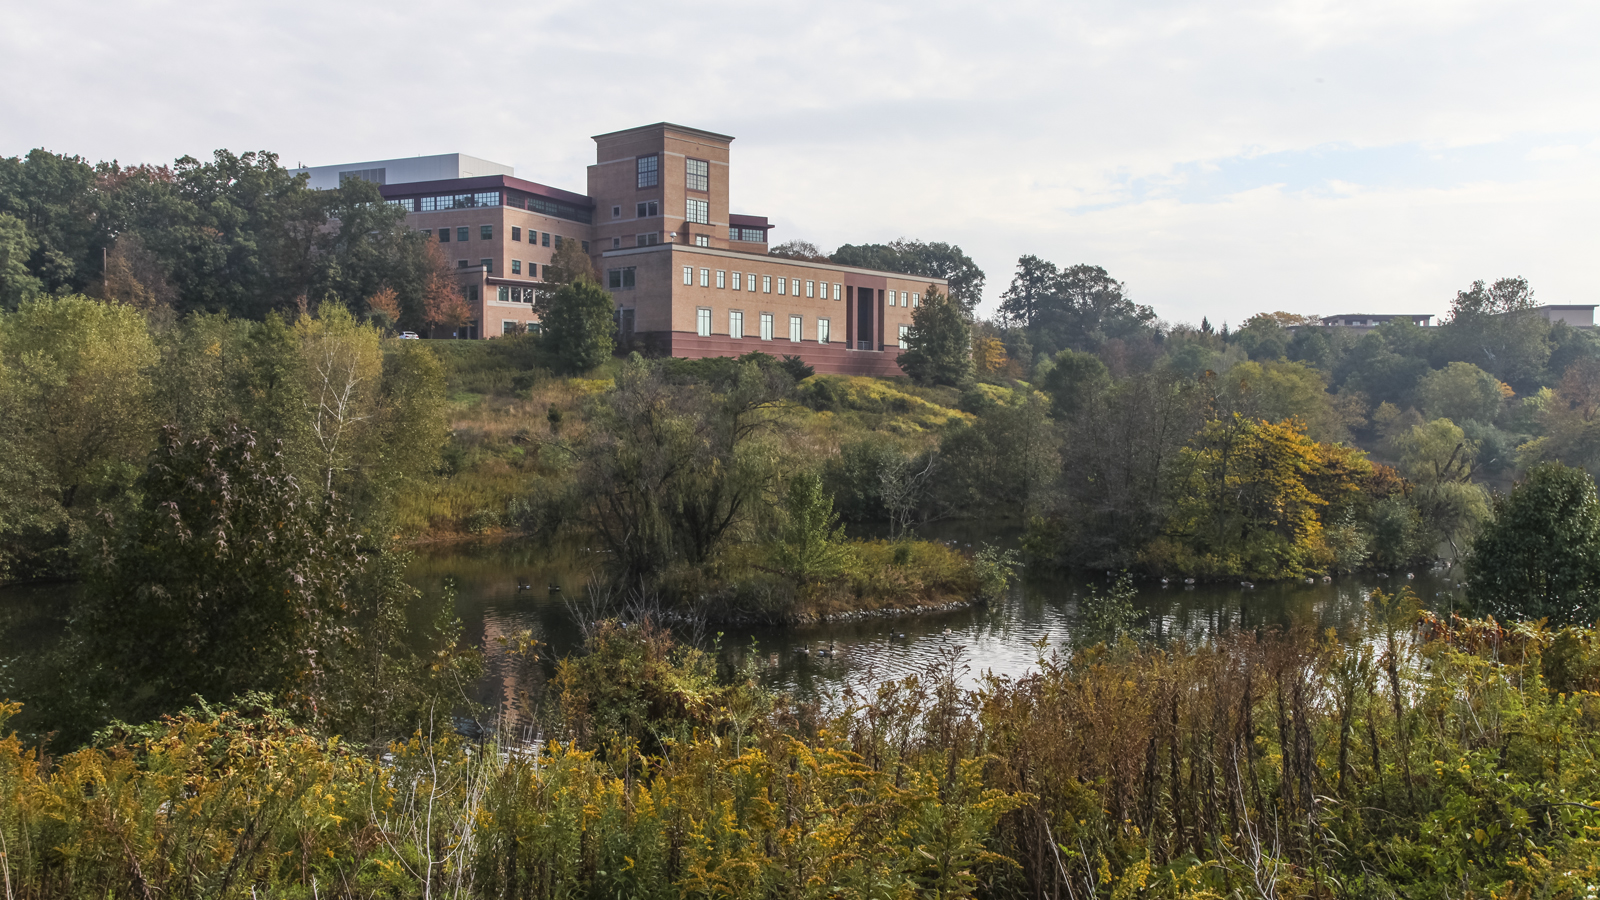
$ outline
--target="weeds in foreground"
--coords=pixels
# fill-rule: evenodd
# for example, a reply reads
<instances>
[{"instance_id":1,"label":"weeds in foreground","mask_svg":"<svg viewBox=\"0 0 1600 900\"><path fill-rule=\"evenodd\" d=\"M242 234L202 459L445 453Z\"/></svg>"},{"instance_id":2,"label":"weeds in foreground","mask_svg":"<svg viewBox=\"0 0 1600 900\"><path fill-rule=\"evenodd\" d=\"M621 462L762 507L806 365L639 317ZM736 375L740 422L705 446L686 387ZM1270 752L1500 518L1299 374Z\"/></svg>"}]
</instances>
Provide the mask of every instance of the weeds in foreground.
<instances>
[{"instance_id":1,"label":"weeds in foreground","mask_svg":"<svg viewBox=\"0 0 1600 900\"><path fill-rule=\"evenodd\" d=\"M43 759L12 738L0 743L0 872L8 898L75 897L1188 897L1589 897L1600 878L1600 632L1417 618L1412 605L1380 597L1357 634L1235 633L1203 646L1104 645L1042 659L1033 675L961 690L959 655L926 674L845 698L830 712L761 691L745 670L719 677L707 654L679 647L646 625L601 625L583 657L565 663L547 745L513 746L420 732L377 760L305 731L263 705L190 713L119 734L60 759Z\"/></svg>"}]
</instances>

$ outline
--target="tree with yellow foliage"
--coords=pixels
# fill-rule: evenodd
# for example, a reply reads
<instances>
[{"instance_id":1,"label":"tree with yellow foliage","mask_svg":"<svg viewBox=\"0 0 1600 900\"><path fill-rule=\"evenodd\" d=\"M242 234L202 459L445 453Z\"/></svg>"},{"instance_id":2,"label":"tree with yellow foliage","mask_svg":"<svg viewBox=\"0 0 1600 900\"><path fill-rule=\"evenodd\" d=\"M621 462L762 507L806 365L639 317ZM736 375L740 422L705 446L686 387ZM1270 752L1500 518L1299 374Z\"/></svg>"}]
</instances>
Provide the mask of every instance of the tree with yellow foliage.
<instances>
[{"instance_id":1,"label":"tree with yellow foliage","mask_svg":"<svg viewBox=\"0 0 1600 900\"><path fill-rule=\"evenodd\" d=\"M1150 563L1202 576L1237 576L1256 579L1293 578L1328 569L1336 561L1325 535L1327 513L1341 508L1372 471L1361 452L1315 441L1306 436L1304 422L1291 418L1276 423L1234 415L1209 421L1182 452L1178 470L1186 474L1176 480L1165 537L1155 542L1145 556Z\"/></svg>"}]
</instances>

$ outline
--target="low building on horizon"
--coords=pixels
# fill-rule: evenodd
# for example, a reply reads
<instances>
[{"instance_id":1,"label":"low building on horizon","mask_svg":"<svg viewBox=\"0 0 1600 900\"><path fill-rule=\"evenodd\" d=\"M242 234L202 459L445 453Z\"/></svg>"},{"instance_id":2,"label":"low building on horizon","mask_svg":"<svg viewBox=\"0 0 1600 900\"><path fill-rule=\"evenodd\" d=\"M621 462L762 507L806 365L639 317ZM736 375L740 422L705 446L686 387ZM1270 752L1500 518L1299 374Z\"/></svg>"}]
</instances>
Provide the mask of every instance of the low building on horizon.
<instances>
[{"instance_id":1,"label":"low building on horizon","mask_svg":"<svg viewBox=\"0 0 1600 900\"><path fill-rule=\"evenodd\" d=\"M1408 320L1421 327L1431 327L1431 321L1434 317L1430 314L1395 314L1349 313L1321 317L1321 325L1329 327L1343 327L1359 331L1370 331L1392 320Z\"/></svg>"},{"instance_id":2,"label":"low building on horizon","mask_svg":"<svg viewBox=\"0 0 1600 900\"><path fill-rule=\"evenodd\" d=\"M1595 328L1594 313L1597 305L1575 304L1551 304L1539 306L1535 308L1546 321L1553 323L1563 323L1575 328L1590 329Z\"/></svg>"},{"instance_id":3,"label":"low building on horizon","mask_svg":"<svg viewBox=\"0 0 1600 900\"><path fill-rule=\"evenodd\" d=\"M901 375L896 357L905 344L913 312L930 285L948 292L946 280L767 255L772 227L767 216L737 214L730 211L730 136L664 122L595 136L597 162L589 167L585 194L515 177L512 167L459 153L302 168L312 187L330 188L356 177L376 183L386 201L404 208L408 226L431 236L450 260L476 318L455 336L484 339L539 325L532 307L556 249L566 241L579 241L614 298L620 342L648 353L691 358L738 355L754 351L799 356L821 373Z\"/></svg>"}]
</instances>

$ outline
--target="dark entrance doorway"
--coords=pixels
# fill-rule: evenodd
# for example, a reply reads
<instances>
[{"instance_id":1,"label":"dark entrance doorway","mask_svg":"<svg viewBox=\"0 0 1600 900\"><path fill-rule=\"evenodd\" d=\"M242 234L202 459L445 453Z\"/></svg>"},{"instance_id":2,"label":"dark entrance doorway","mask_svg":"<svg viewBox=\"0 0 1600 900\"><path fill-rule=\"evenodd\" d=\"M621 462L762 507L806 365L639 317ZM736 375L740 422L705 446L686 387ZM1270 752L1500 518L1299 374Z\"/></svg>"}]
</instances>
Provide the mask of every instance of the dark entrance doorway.
<instances>
[{"instance_id":1,"label":"dark entrance doorway","mask_svg":"<svg viewBox=\"0 0 1600 900\"><path fill-rule=\"evenodd\" d=\"M876 339L877 306L876 291L870 288L858 287L855 291L856 300L854 313L856 317L855 326L856 349L867 350L878 350Z\"/></svg>"}]
</instances>

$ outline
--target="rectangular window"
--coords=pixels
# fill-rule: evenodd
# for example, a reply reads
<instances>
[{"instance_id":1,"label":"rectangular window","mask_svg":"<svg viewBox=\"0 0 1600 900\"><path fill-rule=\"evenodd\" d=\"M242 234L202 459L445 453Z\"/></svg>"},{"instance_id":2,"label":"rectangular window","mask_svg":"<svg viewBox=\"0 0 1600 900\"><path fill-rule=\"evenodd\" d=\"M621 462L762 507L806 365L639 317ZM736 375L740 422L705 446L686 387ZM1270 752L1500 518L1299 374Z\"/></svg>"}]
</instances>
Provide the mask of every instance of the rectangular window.
<instances>
[{"instance_id":1,"label":"rectangular window","mask_svg":"<svg viewBox=\"0 0 1600 900\"><path fill-rule=\"evenodd\" d=\"M708 224L708 201L704 200L688 199L686 205L686 218L688 222L696 224Z\"/></svg>"},{"instance_id":2,"label":"rectangular window","mask_svg":"<svg viewBox=\"0 0 1600 900\"><path fill-rule=\"evenodd\" d=\"M909 293L905 291L900 291L900 307L909 307Z\"/></svg>"},{"instance_id":3,"label":"rectangular window","mask_svg":"<svg viewBox=\"0 0 1600 900\"><path fill-rule=\"evenodd\" d=\"M700 234L694 235L694 245L700 247L710 247L710 240L708 235Z\"/></svg>"},{"instance_id":4,"label":"rectangular window","mask_svg":"<svg viewBox=\"0 0 1600 900\"><path fill-rule=\"evenodd\" d=\"M826 344L830 342L830 320L827 318L819 318L817 322L817 341L821 344Z\"/></svg>"},{"instance_id":5,"label":"rectangular window","mask_svg":"<svg viewBox=\"0 0 1600 900\"><path fill-rule=\"evenodd\" d=\"M638 157L636 161L637 185L640 189L657 186L659 182L659 159L656 155Z\"/></svg>"},{"instance_id":6,"label":"rectangular window","mask_svg":"<svg viewBox=\"0 0 1600 900\"><path fill-rule=\"evenodd\" d=\"M777 293L781 296L786 294L787 279L783 277L777 277Z\"/></svg>"},{"instance_id":7,"label":"rectangular window","mask_svg":"<svg viewBox=\"0 0 1600 900\"><path fill-rule=\"evenodd\" d=\"M743 315L742 311L730 311L729 316L729 337L736 338L742 339L744 337L743 322Z\"/></svg>"},{"instance_id":8,"label":"rectangular window","mask_svg":"<svg viewBox=\"0 0 1600 900\"><path fill-rule=\"evenodd\" d=\"M833 298L835 301L844 299L843 295L842 286L838 283L833 283Z\"/></svg>"},{"instance_id":9,"label":"rectangular window","mask_svg":"<svg viewBox=\"0 0 1600 900\"><path fill-rule=\"evenodd\" d=\"M789 340L796 343L803 341L803 318L798 315L791 315L789 318Z\"/></svg>"},{"instance_id":10,"label":"rectangular window","mask_svg":"<svg viewBox=\"0 0 1600 900\"><path fill-rule=\"evenodd\" d=\"M742 274L736 271L731 273L731 290L738 291L742 290Z\"/></svg>"},{"instance_id":11,"label":"rectangular window","mask_svg":"<svg viewBox=\"0 0 1600 900\"><path fill-rule=\"evenodd\" d=\"M825 300L829 298L828 282L819 282L819 294L820 298Z\"/></svg>"},{"instance_id":12,"label":"rectangular window","mask_svg":"<svg viewBox=\"0 0 1600 900\"><path fill-rule=\"evenodd\" d=\"M716 270L716 282L715 286L719 289L724 289L726 286L726 274L725 270Z\"/></svg>"},{"instance_id":13,"label":"rectangular window","mask_svg":"<svg viewBox=\"0 0 1600 900\"><path fill-rule=\"evenodd\" d=\"M709 191L709 163L704 160L691 159L686 159L686 186L688 190L704 192Z\"/></svg>"},{"instance_id":14,"label":"rectangular window","mask_svg":"<svg viewBox=\"0 0 1600 900\"><path fill-rule=\"evenodd\" d=\"M772 293L772 276L762 276L762 291L765 293Z\"/></svg>"},{"instance_id":15,"label":"rectangular window","mask_svg":"<svg viewBox=\"0 0 1600 900\"><path fill-rule=\"evenodd\" d=\"M712 312L710 308L701 307L696 309L697 317L697 335L703 337L712 335Z\"/></svg>"},{"instance_id":16,"label":"rectangular window","mask_svg":"<svg viewBox=\"0 0 1600 900\"><path fill-rule=\"evenodd\" d=\"M636 234L636 246L652 246L659 243L659 233Z\"/></svg>"},{"instance_id":17,"label":"rectangular window","mask_svg":"<svg viewBox=\"0 0 1600 900\"><path fill-rule=\"evenodd\" d=\"M769 341L773 339L774 329L774 315L771 313L761 313L759 317L760 333L761 340Z\"/></svg>"},{"instance_id":18,"label":"rectangular window","mask_svg":"<svg viewBox=\"0 0 1600 900\"><path fill-rule=\"evenodd\" d=\"M757 276L753 273L747 273L746 276L747 291L754 292L757 290Z\"/></svg>"},{"instance_id":19,"label":"rectangular window","mask_svg":"<svg viewBox=\"0 0 1600 900\"><path fill-rule=\"evenodd\" d=\"M562 243L562 236L558 235L554 235L554 247L559 249Z\"/></svg>"},{"instance_id":20,"label":"rectangular window","mask_svg":"<svg viewBox=\"0 0 1600 900\"><path fill-rule=\"evenodd\" d=\"M451 236L451 232L449 228L441 228L439 231L439 242L450 242Z\"/></svg>"},{"instance_id":21,"label":"rectangular window","mask_svg":"<svg viewBox=\"0 0 1600 900\"><path fill-rule=\"evenodd\" d=\"M511 239L514 241L521 242L521 228L518 226L511 226Z\"/></svg>"},{"instance_id":22,"label":"rectangular window","mask_svg":"<svg viewBox=\"0 0 1600 900\"><path fill-rule=\"evenodd\" d=\"M659 215L659 201L651 200L636 203L636 218L654 217Z\"/></svg>"},{"instance_id":23,"label":"rectangular window","mask_svg":"<svg viewBox=\"0 0 1600 900\"><path fill-rule=\"evenodd\" d=\"M456 228L456 240L459 242L467 242L469 239L469 228L465 226L461 226Z\"/></svg>"},{"instance_id":24,"label":"rectangular window","mask_svg":"<svg viewBox=\"0 0 1600 900\"><path fill-rule=\"evenodd\" d=\"M468 285L468 300L472 303L477 303L479 299L479 289L477 285Z\"/></svg>"},{"instance_id":25,"label":"rectangular window","mask_svg":"<svg viewBox=\"0 0 1600 900\"><path fill-rule=\"evenodd\" d=\"M909 349L907 341L910 329L910 326L906 324L900 324L898 327L899 349Z\"/></svg>"},{"instance_id":26,"label":"rectangular window","mask_svg":"<svg viewBox=\"0 0 1600 900\"><path fill-rule=\"evenodd\" d=\"M434 234L432 229L422 229L421 232L423 234L430 237Z\"/></svg>"},{"instance_id":27,"label":"rectangular window","mask_svg":"<svg viewBox=\"0 0 1600 900\"><path fill-rule=\"evenodd\" d=\"M521 274L521 268L522 262L519 260L511 260L511 274Z\"/></svg>"},{"instance_id":28,"label":"rectangular window","mask_svg":"<svg viewBox=\"0 0 1600 900\"><path fill-rule=\"evenodd\" d=\"M710 270L706 268L701 268L699 271L699 283L701 287L710 287Z\"/></svg>"},{"instance_id":29,"label":"rectangular window","mask_svg":"<svg viewBox=\"0 0 1600 900\"><path fill-rule=\"evenodd\" d=\"M497 300L500 302L510 302L510 288L506 286L500 286L497 290Z\"/></svg>"},{"instance_id":30,"label":"rectangular window","mask_svg":"<svg viewBox=\"0 0 1600 900\"><path fill-rule=\"evenodd\" d=\"M502 320L502 335L514 335L520 332L520 328L517 322L509 320Z\"/></svg>"},{"instance_id":31,"label":"rectangular window","mask_svg":"<svg viewBox=\"0 0 1600 900\"><path fill-rule=\"evenodd\" d=\"M493 240L493 225L480 225L480 240Z\"/></svg>"},{"instance_id":32,"label":"rectangular window","mask_svg":"<svg viewBox=\"0 0 1600 900\"><path fill-rule=\"evenodd\" d=\"M808 299L814 296L815 282L809 280L805 282L805 295Z\"/></svg>"},{"instance_id":33,"label":"rectangular window","mask_svg":"<svg viewBox=\"0 0 1600 900\"><path fill-rule=\"evenodd\" d=\"M589 245L589 241L581 241L581 248L584 253L590 253Z\"/></svg>"},{"instance_id":34,"label":"rectangular window","mask_svg":"<svg viewBox=\"0 0 1600 900\"><path fill-rule=\"evenodd\" d=\"M458 261L458 268L463 269L467 268L469 264L469 260L462 259Z\"/></svg>"},{"instance_id":35,"label":"rectangular window","mask_svg":"<svg viewBox=\"0 0 1600 900\"><path fill-rule=\"evenodd\" d=\"M621 237L612 237L612 245L613 249L617 249L621 247Z\"/></svg>"},{"instance_id":36,"label":"rectangular window","mask_svg":"<svg viewBox=\"0 0 1600 900\"><path fill-rule=\"evenodd\" d=\"M692 285L693 281L692 273L693 271L691 266L683 266L682 271L683 285Z\"/></svg>"},{"instance_id":37,"label":"rectangular window","mask_svg":"<svg viewBox=\"0 0 1600 900\"><path fill-rule=\"evenodd\" d=\"M551 235L548 233L542 233L542 245L547 247L551 245Z\"/></svg>"},{"instance_id":38,"label":"rectangular window","mask_svg":"<svg viewBox=\"0 0 1600 900\"><path fill-rule=\"evenodd\" d=\"M920 304L920 295L917 293L912 293L912 308L918 308Z\"/></svg>"},{"instance_id":39,"label":"rectangular window","mask_svg":"<svg viewBox=\"0 0 1600 900\"><path fill-rule=\"evenodd\" d=\"M620 218L621 206L619 205L614 205L612 209L612 215L613 219Z\"/></svg>"},{"instance_id":40,"label":"rectangular window","mask_svg":"<svg viewBox=\"0 0 1600 900\"><path fill-rule=\"evenodd\" d=\"M635 288L635 267L608 269L608 287L614 290Z\"/></svg>"},{"instance_id":41,"label":"rectangular window","mask_svg":"<svg viewBox=\"0 0 1600 900\"><path fill-rule=\"evenodd\" d=\"M480 263L487 272L492 274L493 270L493 260L490 258L480 258Z\"/></svg>"}]
</instances>

